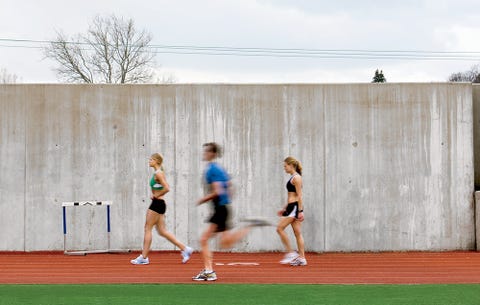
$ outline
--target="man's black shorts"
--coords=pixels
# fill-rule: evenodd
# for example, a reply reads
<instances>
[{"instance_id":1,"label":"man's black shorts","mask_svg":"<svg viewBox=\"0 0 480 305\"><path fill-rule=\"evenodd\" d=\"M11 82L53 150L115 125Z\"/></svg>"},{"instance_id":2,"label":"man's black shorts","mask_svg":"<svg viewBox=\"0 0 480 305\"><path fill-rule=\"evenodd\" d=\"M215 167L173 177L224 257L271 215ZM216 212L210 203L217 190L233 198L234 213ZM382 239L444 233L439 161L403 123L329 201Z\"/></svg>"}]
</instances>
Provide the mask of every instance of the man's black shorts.
<instances>
[{"instance_id":1,"label":"man's black shorts","mask_svg":"<svg viewBox=\"0 0 480 305\"><path fill-rule=\"evenodd\" d=\"M215 205L214 210L214 212L209 221L209 222L217 225L217 229L216 232L221 232L232 229L231 228L231 215L230 206L231 205L228 204L224 205Z\"/></svg>"}]
</instances>

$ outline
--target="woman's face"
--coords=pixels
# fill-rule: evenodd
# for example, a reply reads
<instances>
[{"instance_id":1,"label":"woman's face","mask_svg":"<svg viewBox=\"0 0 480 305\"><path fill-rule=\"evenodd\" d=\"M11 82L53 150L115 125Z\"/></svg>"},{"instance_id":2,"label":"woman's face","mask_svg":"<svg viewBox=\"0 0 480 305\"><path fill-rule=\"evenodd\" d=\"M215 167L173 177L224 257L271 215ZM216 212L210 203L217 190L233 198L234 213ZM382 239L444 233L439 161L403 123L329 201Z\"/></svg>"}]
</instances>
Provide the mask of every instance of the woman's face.
<instances>
[{"instance_id":1,"label":"woman's face","mask_svg":"<svg viewBox=\"0 0 480 305\"><path fill-rule=\"evenodd\" d=\"M150 157L149 160L149 165L150 167L154 167L156 165L156 161Z\"/></svg>"},{"instance_id":2,"label":"woman's face","mask_svg":"<svg viewBox=\"0 0 480 305\"><path fill-rule=\"evenodd\" d=\"M293 165L288 164L284 162L284 169L286 173L291 174L295 171L294 170Z\"/></svg>"}]
</instances>

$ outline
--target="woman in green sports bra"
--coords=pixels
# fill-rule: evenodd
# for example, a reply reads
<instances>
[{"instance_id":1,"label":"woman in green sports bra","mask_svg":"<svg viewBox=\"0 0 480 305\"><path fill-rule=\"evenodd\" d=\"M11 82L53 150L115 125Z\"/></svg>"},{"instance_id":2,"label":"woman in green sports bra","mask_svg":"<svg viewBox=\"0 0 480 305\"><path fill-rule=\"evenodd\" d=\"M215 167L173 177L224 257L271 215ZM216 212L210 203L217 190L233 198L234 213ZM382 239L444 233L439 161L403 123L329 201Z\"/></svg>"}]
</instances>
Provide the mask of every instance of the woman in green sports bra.
<instances>
[{"instance_id":1,"label":"woman in green sports bra","mask_svg":"<svg viewBox=\"0 0 480 305\"><path fill-rule=\"evenodd\" d=\"M169 192L169 186L166 180L165 175L162 169L163 158L160 154L156 153L149 158L149 166L155 170L150 182L152 194L151 198L152 202L147 211L146 220L144 230L144 238L142 254L135 259L131 260L131 264L138 265L149 264L149 260L148 255L150 250L152 239L152 233L153 227L156 227L158 233L176 246L181 249L182 263L186 263L190 259L193 249L178 241L174 235L166 230L165 225L165 220L164 215L166 211L166 206L164 198L164 195Z\"/></svg>"}]
</instances>

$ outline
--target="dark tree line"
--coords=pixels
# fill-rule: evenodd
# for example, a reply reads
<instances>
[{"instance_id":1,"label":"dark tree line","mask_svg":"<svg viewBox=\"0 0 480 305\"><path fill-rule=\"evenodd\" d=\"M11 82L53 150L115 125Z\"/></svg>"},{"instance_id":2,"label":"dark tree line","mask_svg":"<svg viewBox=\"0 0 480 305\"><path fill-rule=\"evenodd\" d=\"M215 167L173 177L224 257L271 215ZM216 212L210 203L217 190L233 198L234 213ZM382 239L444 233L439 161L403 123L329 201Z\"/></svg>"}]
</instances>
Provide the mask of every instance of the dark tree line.
<instances>
[{"instance_id":1,"label":"dark tree line","mask_svg":"<svg viewBox=\"0 0 480 305\"><path fill-rule=\"evenodd\" d=\"M478 64L473 66L468 70L467 71L454 73L450 75L448 80L451 82L463 82L480 83L480 64L479 66Z\"/></svg>"}]
</instances>

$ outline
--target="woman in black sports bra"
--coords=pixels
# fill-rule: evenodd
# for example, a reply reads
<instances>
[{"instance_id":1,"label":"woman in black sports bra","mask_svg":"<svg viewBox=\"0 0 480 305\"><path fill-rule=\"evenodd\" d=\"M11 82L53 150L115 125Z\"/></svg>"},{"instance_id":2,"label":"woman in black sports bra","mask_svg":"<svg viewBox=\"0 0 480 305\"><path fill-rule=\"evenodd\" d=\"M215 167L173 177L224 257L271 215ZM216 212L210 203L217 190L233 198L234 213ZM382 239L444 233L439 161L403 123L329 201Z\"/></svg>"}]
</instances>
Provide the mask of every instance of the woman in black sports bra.
<instances>
[{"instance_id":1,"label":"woman in black sports bra","mask_svg":"<svg viewBox=\"0 0 480 305\"><path fill-rule=\"evenodd\" d=\"M301 226L304 219L303 211L302 190L302 176L301 178L302 169L301 162L292 157L287 157L284 161L284 166L285 172L291 175L291 176L286 185L288 196L287 205L277 213L281 218L277 226L277 231L287 252L284 257L280 262L282 264L289 264L293 266L304 266L308 264L305 258L303 237L301 231ZM293 250L285 230L291 224L297 242L298 252L294 251Z\"/></svg>"}]
</instances>

